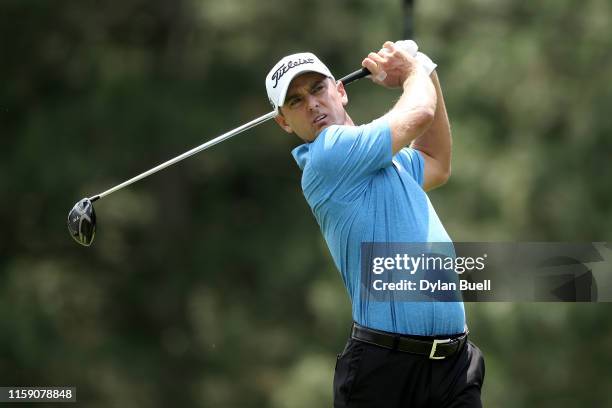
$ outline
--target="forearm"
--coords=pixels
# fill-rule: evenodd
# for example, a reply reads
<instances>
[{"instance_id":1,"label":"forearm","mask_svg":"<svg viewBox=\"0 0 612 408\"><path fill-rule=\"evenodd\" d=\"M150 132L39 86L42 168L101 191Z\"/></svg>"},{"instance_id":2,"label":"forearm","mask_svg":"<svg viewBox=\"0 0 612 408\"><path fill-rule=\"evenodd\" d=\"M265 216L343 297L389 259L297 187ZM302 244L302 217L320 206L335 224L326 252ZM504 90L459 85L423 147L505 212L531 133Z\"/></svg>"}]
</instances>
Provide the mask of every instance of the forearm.
<instances>
[{"instance_id":1,"label":"forearm","mask_svg":"<svg viewBox=\"0 0 612 408\"><path fill-rule=\"evenodd\" d=\"M451 165L451 154L452 140L449 121L439 81L435 70L431 75L431 79L434 86L437 97L437 104L433 121L427 130L421 135L415 138L411 145L415 149L419 150L434 159L442 173L450 175Z\"/></svg>"},{"instance_id":2,"label":"forearm","mask_svg":"<svg viewBox=\"0 0 612 408\"><path fill-rule=\"evenodd\" d=\"M394 107L387 115L392 135L394 154L425 133L435 118L437 99L437 94L435 86L425 72L422 67L415 65L413 71L406 79L403 84L403 91L402 95Z\"/></svg>"}]
</instances>

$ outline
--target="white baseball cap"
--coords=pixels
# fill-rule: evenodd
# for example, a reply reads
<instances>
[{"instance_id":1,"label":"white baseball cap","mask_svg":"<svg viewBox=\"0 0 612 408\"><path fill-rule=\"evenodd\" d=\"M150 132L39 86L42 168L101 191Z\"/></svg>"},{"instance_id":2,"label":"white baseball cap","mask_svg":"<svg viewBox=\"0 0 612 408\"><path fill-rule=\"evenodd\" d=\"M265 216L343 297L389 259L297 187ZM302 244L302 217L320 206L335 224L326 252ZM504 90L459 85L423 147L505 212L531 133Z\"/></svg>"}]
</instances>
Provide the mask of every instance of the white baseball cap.
<instances>
[{"instance_id":1,"label":"white baseball cap","mask_svg":"<svg viewBox=\"0 0 612 408\"><path fill-rule=\"evenodd\" d=\"M329 69L313 54L308 53L298 53L286 56L279 61L269 72L266 77L266 88L269 100L276 112L284 103L287 91L293 78L301 74L308 72L316 72L335 80Z\"/></svg>"}]
</instances>

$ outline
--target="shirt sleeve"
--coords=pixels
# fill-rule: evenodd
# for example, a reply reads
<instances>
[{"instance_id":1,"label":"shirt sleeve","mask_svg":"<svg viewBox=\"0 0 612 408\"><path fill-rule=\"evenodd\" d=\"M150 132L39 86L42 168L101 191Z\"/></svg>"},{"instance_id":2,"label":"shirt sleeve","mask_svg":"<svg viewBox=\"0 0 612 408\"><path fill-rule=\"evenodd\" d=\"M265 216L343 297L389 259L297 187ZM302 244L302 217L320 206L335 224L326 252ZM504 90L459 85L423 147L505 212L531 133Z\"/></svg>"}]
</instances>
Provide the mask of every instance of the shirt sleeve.
<instances>
[{"instance_id":1,"label":"shirt sleeve","mask_svg":"<svg viewBox=\"0 0 612 408\"><path fill-rule=\"evenodd\" d=\"M424 159L421 152L417 150L410 147L405 147L398 152L395 157L398 161L399 160L403 167L414 179L422 188L424 179Z\"/></svg>"},{"instance_id":2,"label":"shirt sleeve","mask_svg":"<svg viewBox=\"0 0 612 408\"><path fill-rule=\"evenodd\" d=\"M361 126L331 126L323 131L315 142L311 154L311 163L316 172L326 179L336 181L339 186L354 187L363 183L375 172L392 164L392 150L391 133L388 123L384 120L380 119Z\"/></svg>"}]
</instances>

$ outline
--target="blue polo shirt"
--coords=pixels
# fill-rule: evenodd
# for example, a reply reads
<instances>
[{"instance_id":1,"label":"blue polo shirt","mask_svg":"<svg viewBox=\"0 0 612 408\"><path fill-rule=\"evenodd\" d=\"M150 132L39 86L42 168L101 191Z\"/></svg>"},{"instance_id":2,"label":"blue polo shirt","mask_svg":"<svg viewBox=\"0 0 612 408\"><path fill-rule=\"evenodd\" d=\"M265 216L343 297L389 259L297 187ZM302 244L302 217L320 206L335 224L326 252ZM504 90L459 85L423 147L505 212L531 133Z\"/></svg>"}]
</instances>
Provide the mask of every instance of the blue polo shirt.
<instances>
[{"instance_id":1,"label":"blue polo shirt","mask_svg":"<svg viewBox=\"0 0 612 408\"><path fill-rule=\"evenodd\" d=\"M372 328L398 333L430 336L464 332L465 322L463 302L448 302L374 301L361 289L361 242L452 242L422 187L424 174L424 159L416 149L405 148L392 156L391 132L387 121L383 118L361 126L331 126L323 130L313 142L300 145L291 152L303 172L301 184L304 195L321 229L335 264L339 271L350 297L353 318L357 323Z\"/></svg>"}]
</instances>

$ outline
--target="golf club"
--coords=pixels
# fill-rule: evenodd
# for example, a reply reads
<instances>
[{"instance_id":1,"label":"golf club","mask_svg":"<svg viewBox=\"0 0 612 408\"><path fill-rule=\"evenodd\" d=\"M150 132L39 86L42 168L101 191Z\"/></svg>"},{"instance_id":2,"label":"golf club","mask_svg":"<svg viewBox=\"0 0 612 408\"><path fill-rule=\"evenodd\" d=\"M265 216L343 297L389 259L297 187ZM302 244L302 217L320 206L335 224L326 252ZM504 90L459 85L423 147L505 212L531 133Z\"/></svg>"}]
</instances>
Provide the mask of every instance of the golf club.
<instances>
[{"instance_id":1,"label":"golf club","mask_svg":"<svg viewBox=\"0 0 612 408\"><path fill-rule=\"evenodd\" d=\"M84 198L75 204L68 214L67 224L69 232L73 239L78 243L84 246L90 246L94 240L96 229L96 217L93 202L105 197L146 177L170 166L206 149L273 118L277 115L277 111L272 111L221 135L155 167L109 189L103 192L88 198ZM365 77L371 73L366 68L362 68L344 77L339 80L345 85Z\"/></svg>"}]
</instances>

